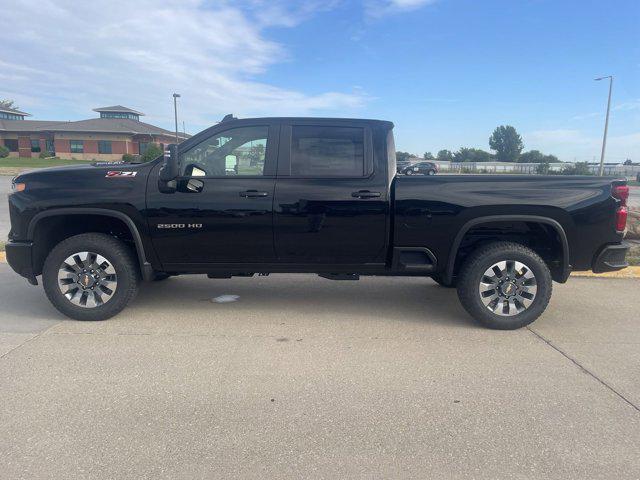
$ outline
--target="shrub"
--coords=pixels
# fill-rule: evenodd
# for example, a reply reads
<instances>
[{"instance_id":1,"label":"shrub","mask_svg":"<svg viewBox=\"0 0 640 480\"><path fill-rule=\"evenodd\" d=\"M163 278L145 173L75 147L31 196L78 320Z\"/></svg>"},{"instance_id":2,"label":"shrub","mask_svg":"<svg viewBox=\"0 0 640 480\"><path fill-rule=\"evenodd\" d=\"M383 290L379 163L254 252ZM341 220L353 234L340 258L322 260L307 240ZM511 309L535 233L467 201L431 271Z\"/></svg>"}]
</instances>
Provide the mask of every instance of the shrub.
<instances>
[{"instance_id":1,"label":"shrub","mask_svg":"<svg viewBox=\"0 0 640 480\"><path fill-rule=\"evenodd\" d=\"M52 152L40 152L39 157L41 159L54 157L56 155Z\"/></svg>"},{"instance_id":2,"label":"shrub","mask_svg":"<svg viewBox=\"0 0 640 480\"><path fill-rule=\"evenodd\" d=\"M588 162L578 162L573 165L568 165L563 168L562 173L564 175L593 175L589 167Z\"/></svg>"},{"instance_id":3,"label":"shrub","mask_svg":"<svg viewBox=\"0 0 640 480\"><path fill-rule=\"evenodd\" d=\"M627 229L626 238L640 240L640 209L636 209L632 207L629 211L628 214Z\"/></svg>"},{"instance_id":4,"label":"shrub","mask_svg":"<svg viewBox=\"0 0 640 480\"><path fill-rule=\"evenodd\" d=\"M122 155L122 161L129 163L133 163L135 161L136 157L136 156L132 154L127 153Z\"/></svg>"},{"instance_id":5,"label":"shrub","mask_svg":"<svg viewBox=\"0 0 640 480\"><path fill-rule=\"evenodd\" d=\"M0 158L4 158L8 157L10 151L9 150L6 146L2 145L0 145Z\"/></svg>"},{"instance_id":6,"label":"shrub","mask_svg":"<svg viewBox=\"0 0 640 480\"><path fill-rule=\"evenodd\" d=\"M160 146L154 143L148 144L148 146L144 154L140 156L140 161L144 163L153 160L158 157L163 155L163 151Z\"/></svg>"}]
</instances>

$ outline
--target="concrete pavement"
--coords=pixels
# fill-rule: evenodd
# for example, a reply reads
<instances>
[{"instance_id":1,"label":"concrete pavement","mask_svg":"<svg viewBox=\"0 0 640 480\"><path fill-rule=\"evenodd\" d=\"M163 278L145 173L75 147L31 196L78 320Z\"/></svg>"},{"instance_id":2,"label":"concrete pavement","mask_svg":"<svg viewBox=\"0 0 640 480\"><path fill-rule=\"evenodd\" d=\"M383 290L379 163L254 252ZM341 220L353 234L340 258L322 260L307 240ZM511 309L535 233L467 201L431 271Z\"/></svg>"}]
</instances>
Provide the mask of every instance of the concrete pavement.
<instances>
[{"instance_id":1,"label":"concrete pavement","mask_svg":"<svg viewBox=\"0 0 640 480\"><path fill-rule=\"evenodd\" d=\"M86 323L65 320L47 303L41 288L31 288L0 263L0 413L0 454L3 478L638 478L640 474L640 345L638 280L576 278L566 285L557 285L549 310L530 328L512 332L489 331L473 325L457 302L455 292L418 278L366 278L358 282L333 282L308 275L208 280L202 277L182 277L144 286L134 304L119 316L106 322ZM240 296L236 302L219 304L210 299L225 294Z\"/></svg>"}]
</instances>

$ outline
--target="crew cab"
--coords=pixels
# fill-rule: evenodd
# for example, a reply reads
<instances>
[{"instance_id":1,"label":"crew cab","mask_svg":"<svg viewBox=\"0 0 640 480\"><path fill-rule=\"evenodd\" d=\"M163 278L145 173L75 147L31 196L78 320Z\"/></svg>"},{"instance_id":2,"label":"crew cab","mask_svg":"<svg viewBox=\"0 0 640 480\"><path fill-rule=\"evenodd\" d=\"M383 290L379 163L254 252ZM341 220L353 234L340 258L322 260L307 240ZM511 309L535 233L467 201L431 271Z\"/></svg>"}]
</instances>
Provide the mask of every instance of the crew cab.
<instances>
[{"instance_id":1,"label":"crew cab","mask_svg":"<svg viewBox=\"0 0 640 480\"><path fill-rule=\"evenodd\" d=\"M566 282L572 269L601 272L625 268L627 247L623 242L628 191L625 180L599 177L473 175L397 176L392 122L375 120L303 118L270 118L236 119L228 115L223 121L178 145L170 145L164 156L144 164L101 163L36 170L16 176L9 199L11 229L5 253L12 268L35 286L41 278L47 297L60 312L74 319L103 320L120 312L135 295L140 280L151 281L186 274L205 274L214 279L274 273L313 273L332 280L355 280L364 275L430 277L445 287L456 287L462 304L472 317L490 328L514 329L531 323L546 309L554 282Z\"/></svg>"}]
</instances>

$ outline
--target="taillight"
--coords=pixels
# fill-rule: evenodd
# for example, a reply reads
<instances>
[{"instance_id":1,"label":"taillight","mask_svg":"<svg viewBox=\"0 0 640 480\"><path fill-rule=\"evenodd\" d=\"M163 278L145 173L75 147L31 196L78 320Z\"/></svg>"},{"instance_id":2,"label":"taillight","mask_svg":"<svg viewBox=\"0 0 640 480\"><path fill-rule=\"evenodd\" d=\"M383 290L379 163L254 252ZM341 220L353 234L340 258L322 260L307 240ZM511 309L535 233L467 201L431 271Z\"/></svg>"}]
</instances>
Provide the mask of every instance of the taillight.
<instances>
[{"instance_id":1,"label":"taillight","mask_svg":"<svg viewBox=\"0 0 640 480\"><path fill-rule=\"evenodd\" d=\"M625 230L626 226L628 210L626 206L622 206L617 209L616 214L616 231L621 232Z\"/></svg>"},{"instance_id":2,"label":"taillight","mask_svg":"<svg viewBox=\"0 0 640 480\"><path fill-rule=\"evenodd\" d=\"M614 185L612 189L612 196L615 198L620 200L622 206L627 206L627 201L629 197L629 185Z\"/></svg>"},{"instance_id":3,"label":"taillight","mask_svg":"<svg viewBox=\"0 0 640 480\"><path fill-rule=\"evenodd\" d=\"M616 230L620 232L624 231L626 227L627 217L628 215L627 202L629 195L629 185L614 185L612 188L612 196L620 201L620 205L616 211Z\"/></svg>"}]
</instances>

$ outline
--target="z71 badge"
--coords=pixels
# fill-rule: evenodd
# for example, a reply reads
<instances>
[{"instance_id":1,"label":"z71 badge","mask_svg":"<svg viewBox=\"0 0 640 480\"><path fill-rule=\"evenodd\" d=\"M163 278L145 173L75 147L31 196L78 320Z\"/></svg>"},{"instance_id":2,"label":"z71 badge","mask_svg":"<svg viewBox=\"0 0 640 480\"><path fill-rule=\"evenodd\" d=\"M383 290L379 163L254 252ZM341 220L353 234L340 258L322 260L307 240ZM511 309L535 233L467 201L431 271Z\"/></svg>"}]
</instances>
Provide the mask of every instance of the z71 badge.
<instances>
[{"instance_id":1,"label":"z71 badge","mask_svg":"<svg viewBox=\"0 0 640 480\"><path fill-rule=\"evenodd\" d=\"M120 177L135 177L137 173L137 171L107 171L105 177L109 178Z\"/></svg>"}]
</instances>

